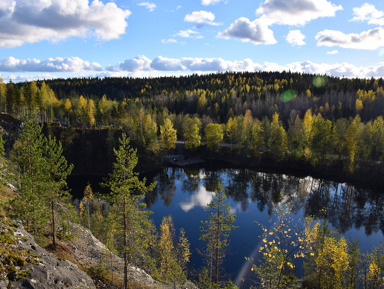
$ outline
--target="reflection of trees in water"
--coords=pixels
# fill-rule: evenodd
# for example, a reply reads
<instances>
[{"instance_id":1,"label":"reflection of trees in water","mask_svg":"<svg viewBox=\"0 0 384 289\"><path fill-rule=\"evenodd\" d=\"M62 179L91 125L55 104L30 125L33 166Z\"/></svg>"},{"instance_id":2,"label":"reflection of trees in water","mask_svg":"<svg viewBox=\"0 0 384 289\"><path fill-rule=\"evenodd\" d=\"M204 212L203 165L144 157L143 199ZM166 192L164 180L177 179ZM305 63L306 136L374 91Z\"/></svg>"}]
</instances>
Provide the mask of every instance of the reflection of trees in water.
<instances>
[{"instance_id":1,"label":"reflection of trees in water","mask_svg":"<svg viewBox=\"0 0 384 289\"><path fill-rule=\"evenodd\" d=\"M207 170L203 172L205 173L204 180L204 187L205 187L207 191L213 192L216 191L221 180L221 178L220 178L223 173L223 171L219 170Z\"/></svg>"},{"instance_id":2,"label":"reflection of trees in water","mask_svg":"<svg viewBox=\"0 0 384 289\"><path fill-rule=\"evenodd\" d=\"M200 178L200 169L196 168L192 168L194 169L184 169L184 172L186 177L183 181L182 189L187 192L192 193L198 190Z\"/></svg>"},{"instance_id":3,"label":"reflection of trees in water","mask_svg":"<svg viewBox=\"0 0 384 289\"><path fill-rule=\"evenodd\" d=\"M380 230L384 233L384 215L383 211L384 201L384 195L370 190L360 189L348 184L340 184L323 180L318 180L319 184L318 189L313 190L309 195L306 202L305 211L305 216L313 216L316 218L322 218L327 217L328 221L340 232L344 233L354 227L358 229L364 226L366 235L370 235L372 232L376 232ZM326 208L326 217L322 210Z\"/></svg>"},{"instance_id":4,"label":"reflection of trees in water","mask_svg":"<svg viewBox=\"0 0 384 289\"><path fill-rule=\"evenodd\" d=\"M151 193L147 193L145 201L149 209L156 201L159 195L162 200L164 201L164 205L167 207L172 203L172 199L176 192L175 177L175 168L169 168L167 169L163 169L159 174L155 180L157 184L156 188Z\"/></svg>"},{"instance_id":5,"label":"reflection of trees in water","mask_svg":"<svg viewBox=\"0 0 384 289\"><path fill-rule=\"evenodd\" d=\"M155 180L159 183L154 193L146 195L146 201L149 208L156 201L158 194L164 201L165 206L169 206L176 191L175 180L182 180L182 190L191 193L197 192L200 185L204 185L207 191L215 191L220 181L224 183L226 193L233 201L241 203L242 210L246 211L250 202L256 203L257 208L262 212L266 210L271 215L276 204L283 202L289 204L293 211L304 210L305 216L312 216L320 219L326 217L332 226L344 233L353 227L358 229L364 227L367 235L380 230L384 232L384 195L370 190L361 189L345 183L341 184L333 181L316 179L309 177L302 178L286 175L252 171L245 169L219 169L215 170L183 169L168 168L161 172Z\"/></svg>"},{"instance_id":6,"label":"reflection of trees in water","mask_svg":"<svg viewBox=\"0 0 384 289\"><path fill-rule=\"evenodd\" d=\"M225 186L225 190L228 196L229 196L235 201L241 203L241 207L244 212L247 209L249 204L248 186L249 180L249 170L227 170L227 185Z\"/></svg>"}]
</instances>

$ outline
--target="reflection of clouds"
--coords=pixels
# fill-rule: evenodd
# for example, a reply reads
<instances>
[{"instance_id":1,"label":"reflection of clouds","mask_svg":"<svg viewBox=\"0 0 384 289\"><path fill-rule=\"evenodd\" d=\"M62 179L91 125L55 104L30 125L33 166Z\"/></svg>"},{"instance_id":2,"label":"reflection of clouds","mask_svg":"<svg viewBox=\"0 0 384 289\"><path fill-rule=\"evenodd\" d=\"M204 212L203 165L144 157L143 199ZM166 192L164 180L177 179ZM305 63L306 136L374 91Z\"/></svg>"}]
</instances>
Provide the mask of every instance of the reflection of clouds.
<instances>
[{"instance_id":1,"label":"reflection of clouds","mask_svg":"<svg viewBox=\"0 0 384 289\"><path fill-rule=\"evenodd\" d=\"M214 192L210 192L206 190L204 186L199 186L198 190L193 194L191 196L189 201L181 202L180 201L180 205L183 211L187 212L194 208L195 206L206 207L212 200Z\"/></svg>"}]
</instances>

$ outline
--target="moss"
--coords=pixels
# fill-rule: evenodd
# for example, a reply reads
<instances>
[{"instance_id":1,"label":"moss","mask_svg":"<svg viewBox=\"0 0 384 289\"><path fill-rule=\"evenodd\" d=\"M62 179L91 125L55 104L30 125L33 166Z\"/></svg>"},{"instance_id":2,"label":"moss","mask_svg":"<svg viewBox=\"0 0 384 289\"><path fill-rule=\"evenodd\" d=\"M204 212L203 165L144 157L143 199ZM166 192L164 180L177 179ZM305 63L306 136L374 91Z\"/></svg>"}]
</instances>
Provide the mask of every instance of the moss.
<instances>
[{"instance_id":1,"label":"moss","mask_svg":"<svg viewBox=\"0 0 384 289\"><path fill-rule=\"evenodd\" d=\"M34 253L30 250L26 250L15 247L15 243L19 240L25 240L25 238L20 236L15 236L14 229L5 226L4 223L0 223L0 279L12 281L16 281L23 278L29 278L29 270L22 270L22 267L28 264L32 264L36 265L39 264L39 256Z\"/></svg>"}]
</instances>

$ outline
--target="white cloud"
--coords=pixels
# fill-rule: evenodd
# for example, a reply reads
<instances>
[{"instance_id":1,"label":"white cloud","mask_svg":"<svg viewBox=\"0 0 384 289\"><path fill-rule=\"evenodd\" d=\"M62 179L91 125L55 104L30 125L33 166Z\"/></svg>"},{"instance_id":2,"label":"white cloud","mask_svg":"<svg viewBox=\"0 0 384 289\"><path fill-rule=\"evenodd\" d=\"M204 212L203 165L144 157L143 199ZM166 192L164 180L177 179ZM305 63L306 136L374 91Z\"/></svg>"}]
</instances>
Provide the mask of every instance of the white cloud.
<instances>
[{"instance_id":1,"label":"white cloud","mask_svg":"<svg viewBox=\"0 0 384 289\"><path fill-rule=\"evenodd\" d=\"M103 40L108 40L117 38L124 33L127 26L126 18L132 13L128 10L123 10L117 7L115 3L111 2L104 4L99 0L95 0L89 5L88 0L42 0L26 1L6 0L0 7L0 47L14 47L22 45L26 42L32 43L43 40L57 41L72 36L80 37L95 36Z\"/></svg>"},{"instance_id":2,"label":"white cloud","mask_svg":"<svg viewBox=\"0 0 384 289\"><path fill-rule=\"evenodd\" d=\"M182 58L181 61L182 65L187 69L191 71L209 71L213 72L222 71L253 71L257 68L251 59L247 59L240 61L231 61L225 60L221 58Z\"/></svg>"},{"instance_id":3,"label":"white cloud","mask_svg":"<svg viewBox=\"0 0 384 289\"><path fill-rule=\"evenodd\" d=\"M360 22L367 21L369 25L370 24L380 25L383 26L384 24L384 11L380 11L375 8L375 6L367 3L364 3L361 7L355 8L353 8L354 16L351 20L352 21L362 21Z\"/></svg>"},{"instance_id":4,"label":"white cloud","mask_svg":"<svg viewBox=\"0 0 384 289\"><path fill-rule=\"evenodd\" d=\"M261 20L267 25L275 24L286 25L304 25L310 21L322 17L334 17L337 10L343 10L341 5L336 5L326 0L289 0L291 1L283 0L267 0L256 10L256 14L261 15Z\"/></svg>"},{"instance_id":5,"label":"white cloud","mask_svg":"<svg viewBox=\"0 0 384 289\"><path fill-rule=\"evenodd\" d=\"M194 11L190 14L188 14L185 16L184 21L189 22L195 23L201 26L204 25L208 25L217 26L221 24L213 22L215 18L215 15L211 12L201 10L199 11Z\"/></svg>"},{"instance_id":6,"label":"white cloud","mask_svg":"<svg viewBox=\"0 0 384 289\"><path fill-rule=\"evenodd\" d=\"M224 0L202 0L201 3L201 4L206 6L216 4Z\"/></svg>"},{"instance_id":7,"label":"white cloud","mask_svg":"<svg viewBox=\"0 0 384 289\"><path fill-rule=\"evenodd\" d=\"M12 57L10 57L0 60L0 71L7 72L66 72L93 71L100 71L101 69L100 64L94 62L92 63L83 60L77 57L61 58L49 58L43 61L36 59L25 59L23 60Z\"/></svg>"},{"instance_id":8,"label":"white cloud","mask_svg":"<svg viewBox=\"0 0 384 289\"><path fill-rule=\"evenodd\" d=\"M239 39L244 42L251 42L256 45L261 44L275 44L276 42L275 37L274 39L273 31L269 29L266 25L260 21L256 20L252 22L247 18L241 17L231 24L229 28L224 31L219 33L218 36L226 39L233 38Z\"/></svg>"},{"instance_id":9,"label":"white cloud","mask_svg":"<svg viewBox=\"0 0 384 289\"><path fill-rule=\"evenodd\" d=\"M332 51L327 51L327 54L330 55L335 55L339 53L338 50L330 50Z\"/></svg>"},{"instance_id":10,"label":"white cloud","mask_svg":"<svg viewBox=\"0 0 384 289\"><path fill-rule=\"evenodd\" d=\"M136 5L144 7L150 11L151 12L153 12L156 8L157 7L156 4L148 2L143 2L139 3Z\"/></svg>"},{"instance_id":11,"label":"white cloud","mask_svg":"<svg viewBox=\"0 0 384 289\"><path fill-rule=\"evenodd\" d=\"M165 58L167 57L158 56L151 62L150 67L155 70L164 71L181 71L185 70L185 67L182 66L180 61L179 59Z\"/></svg>"},{"instance_id":12,"label":"white cloud","mask_svg":"<svg viewBox=\"0 0 384 289\"><path fill-rule=\"evenodd\" d=\"M109 71L125 71L132 72L149 70L150 68L151 60L142 54L131 59L128 59L123 62L120 63L116 66L108 66L107 69Z\"/></svg>"},{"instance_id":13,"label":"white cloud","mask_svg":"<svg viewBox=\"0 0 384 289\"><path fill-rule=\"evenodd\" d=\"M9 57L0 61L0 72L3 72L2 77L5 81L11 79L15 82L29 80L56 78L81 77L121 77L125 76L136 77L149 77L172 76L188 75L194 73L205 73L235 71L288 71L315 74L323 74L341 77L356 78L369 78L373 77L378 78L384 76L384 62L369 66L358 66L348 63L337 63L333 64L321 63L314 63L310 61L296 62L284 65L271 62L266 62L262 64L256 63L249 59L232 61L220 58L170 58L159 56L152 60L142 55L129 59L112 66L108 66L102 70L99 64L85 61L77 57L65 58L50 58L43 61L35 59L20 60L13 57Z\"/></svg>"},{"instance_id":14,"label":"white cloud","mask_svg":"<svg viewBox=\"0 0 384 289\"><path fill-rule=\"evenodd\" d=\"M320 32L316 35L317 45L320 46L328 46L326 47L338 46L344 48L356 49L365 50L376 50L384 46L384 29L380 27L373 29L356 34L352 33L350 34L346 34L342 32L333 30L324 30Z\"/></svg>"},{"instance_id":15,"label":"white cloud","mask_svg":"<svg viewBox=\"0 0 384 289\"><path fill-rule=\"evenodd\" d=\"M179 42L175 39L170 38L168 39L163 39L160 41L164 44L177 43Z\"/></svg>"},{"instance_id":16,"label":"white cloud","mask_svg":"<svg viewBox=\"0 0 384 289\"><path fill-rule=\"evenodd\" d=\"M286 41L292 45L295 46L301 46L306 44L304 40L305 39L305 35L299 30L290 30L287 36L286 37Z\"/></svg>"},{"instance_id":17,"label":"white cloud","mask_svg":"<svg viewBox=\"0 0 384 289\"><path fill-rule=\"evenodd\" d=\"M185 38L203 38L201 34L200 36L200 33L196 31L189 29L187 30L181 30L177 33L174 35L177 36Z\"/></svg>"}]
</instances>

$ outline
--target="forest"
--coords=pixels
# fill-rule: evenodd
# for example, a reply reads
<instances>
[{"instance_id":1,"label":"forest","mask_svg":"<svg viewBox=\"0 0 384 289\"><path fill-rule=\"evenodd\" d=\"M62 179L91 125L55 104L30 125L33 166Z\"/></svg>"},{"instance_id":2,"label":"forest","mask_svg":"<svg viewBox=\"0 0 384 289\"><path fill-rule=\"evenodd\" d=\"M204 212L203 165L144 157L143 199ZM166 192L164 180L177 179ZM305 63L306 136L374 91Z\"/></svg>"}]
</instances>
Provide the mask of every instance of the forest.
<instances>
[{"instance_id":1,"label":"forest","mask_svg":"<svg viewBox=\"0 0 384 289\"><path fill-rule=\"evenodd\" d=\"M124 130L136 144L156 154L161 154L173 148L175 139L186 141L186 148L193 151L204 144L211 153L223 150L223 143L229 145L231 155L258 161L297 162L313 168L338 168L349 174L365 171L368 175L372 170L383 171L382 161L384 157L384 123L383 119L384 103L384 79L351 79L286 72L256 72L252 73L224 73L175 77L145 78L103 78L61 79L21 83L0 83L0 110L19 118L31 112L37 114L41 122L65 127L70 126L85 129L111 128Z\"/></svg>"},{"instance_id":2,"label":"forest","mask_svg":"<svg viewBox=\"0 0 384 289\"><path fill-rule=\"evenodd\" d=\"M354 174L372 168L381 173L383 169L384 149L384 83L382 79L349 79L285 72L258 72L254 73L228 73L145 79L121 78L107 78L61 79L20 83L0 83L0 111L23 121L20 132L9 152L5 153L3 139L0 143L2 176L7 175L11 179L2 179L3 185L10 181L15 184L19 196L6 201L1 198L0 215L3 219L16 218L41 241L54 247L69 236L71 222L79 222L90 229L97 237L124 260L124 278L119 288L129 288L129 281L126 273L128 264L134 264L152 274L156 279L168 284L182 284L192 276L200 288L236 288L232 281L223 278L221 267L236 219L226 202L227 194L220 183L215 186L215 196L207 208L206 220L202 220L200 239L207 244L202 253L206 266L193 276L187 267L191 253L184 230L176 231L171 218L165 216L159 228L155 227L143 202L144 195L155 187L156 183L149 183L134 170L138 163L137 150L131 147L131 141L159 158L174 148L177 140L185 141L185 150L199 150L202 146L214 156L222 154L254 161L297 162L316 168L340 167L345 173ZM309 218L298 224L293 224L286 207L276 206L277 220L271 230L264 228L259 249L261 260L253 260L252 270L256 273L259 288L383 288L384 247L375 248L370 254L361 255L357 244L350 244L336 231L328 227L327 222ZM103 184L109 193L102 197L94 194L90 185L85 188L83 198L74 205L68 192L66 180L74 168L64 157L62 145L50 132L53 127L74 127L82 131L108 129L121 131L119 142L113 149L114 160L112 170ZM0 259L4 275L16 279L25 274L7 257L11 255L5 246ZM95 279L114 280L106 261L97 268L88 268ZM294 261L297 257L303 259L305 270L303 278L299 279L294 274ZM47 136L43 132L43 123L47 128Z\"/></svg>"}]
</instances>

